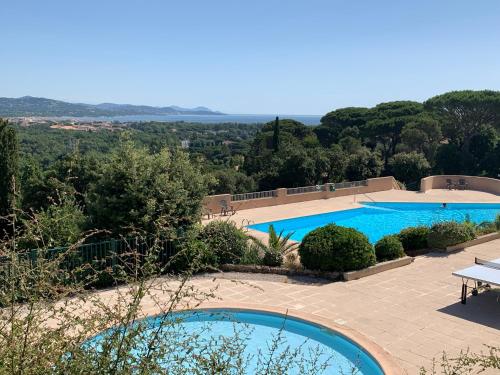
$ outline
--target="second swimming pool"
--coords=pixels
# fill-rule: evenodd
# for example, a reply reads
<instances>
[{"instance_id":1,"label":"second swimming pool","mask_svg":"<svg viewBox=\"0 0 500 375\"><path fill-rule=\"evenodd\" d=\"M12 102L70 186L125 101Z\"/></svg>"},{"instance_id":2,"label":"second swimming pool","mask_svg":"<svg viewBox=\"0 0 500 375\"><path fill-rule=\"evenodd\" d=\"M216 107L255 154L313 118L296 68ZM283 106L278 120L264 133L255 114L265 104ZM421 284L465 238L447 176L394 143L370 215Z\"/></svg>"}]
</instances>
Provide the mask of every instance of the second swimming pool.
<instances>
[{"instance_id":1,"label":"second swimming pool","mask_svg":"<svg viewBox=\"0 0 500 375\"><path fill-rule=\"evenodd\" d=\"M493 221L500 210L500 204L488 203L448 203L444 209L440 203L410 203L388 202L363 202L362 207L348 210L338 211L315 215L298 217L294 218L256 224L247 226L252 229L268 233L269 226L273 225L278 234L282 230L286 233L293 232L291 239L301 241L307 233L319 227L332 223L342 226L354 228L362 232L369 238L370 242L374 243L385 235L398 233L403 229L409 227L423 225L429 226L439 221L455 221L462 222L468 219L477 224L486 221Z\"/></svg>"}]
</instances>

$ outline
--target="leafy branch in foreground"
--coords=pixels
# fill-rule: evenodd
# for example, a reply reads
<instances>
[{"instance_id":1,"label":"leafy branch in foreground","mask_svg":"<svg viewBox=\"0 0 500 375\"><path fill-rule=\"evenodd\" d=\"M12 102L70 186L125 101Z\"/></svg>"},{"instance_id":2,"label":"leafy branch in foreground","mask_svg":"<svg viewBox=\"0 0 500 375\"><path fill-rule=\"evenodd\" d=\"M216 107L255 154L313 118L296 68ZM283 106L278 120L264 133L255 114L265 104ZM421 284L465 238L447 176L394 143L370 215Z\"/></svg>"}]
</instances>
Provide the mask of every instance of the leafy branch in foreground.
<instances>
[{"instance_id":1,"label":"leafy branch in foreground","mask_svg":"<svg viewBox=\"0 0 500 375\"><path fill-rule=\"evenodd\" d=\"M491 369L495 369L500 370L500 347L486 346L488 352L472 353L469 350L465 351L461 351L457 357L449 357L444 351L440 361L434 360L431 368L429 369L421 368L420 375L434 375L439 374L448 375L471 374L479 374Z\"/></svg>"}]
</instances>

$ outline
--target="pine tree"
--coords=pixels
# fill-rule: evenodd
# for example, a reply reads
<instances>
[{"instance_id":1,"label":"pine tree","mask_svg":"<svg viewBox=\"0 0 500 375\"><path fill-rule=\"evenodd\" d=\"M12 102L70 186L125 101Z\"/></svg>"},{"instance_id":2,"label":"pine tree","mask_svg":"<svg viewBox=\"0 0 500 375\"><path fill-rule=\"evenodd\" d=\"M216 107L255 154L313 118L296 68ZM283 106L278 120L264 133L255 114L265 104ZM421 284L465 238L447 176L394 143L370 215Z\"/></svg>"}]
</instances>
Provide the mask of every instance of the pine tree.
<instances>
[{"instance_id":1,"label":"pine tree","mask_svg":"<svg viewBox=\"0 0 500 375\"><path fill-rule=\"evenodd\" d=\"M12 213L15 203L15 177L17 176L18 168L18 143L16 131L10 126L7 120L0 119L0 217L4 217ZM3 220L0 220L0 228L2 228L2 224Z\"/></svg>"},{"instance_id":2,"label":"pine tree","mask_svg":"<svg viewBox=\"0 0 500 375\"><path fill-rule=\"evenodd\" d=\"M278 152L280 147L280 134L279 117L276 117L275 122L273 129L273 148L274 152Z\"/></svg>"}]
</instances>

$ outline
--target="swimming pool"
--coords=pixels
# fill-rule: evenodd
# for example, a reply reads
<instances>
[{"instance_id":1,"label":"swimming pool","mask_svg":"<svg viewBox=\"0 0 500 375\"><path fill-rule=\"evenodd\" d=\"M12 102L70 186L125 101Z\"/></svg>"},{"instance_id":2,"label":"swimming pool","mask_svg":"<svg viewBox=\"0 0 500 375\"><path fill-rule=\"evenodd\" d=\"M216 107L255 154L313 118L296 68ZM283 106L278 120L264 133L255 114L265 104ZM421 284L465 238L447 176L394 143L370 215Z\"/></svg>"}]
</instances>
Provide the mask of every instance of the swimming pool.
<instances>
[{"instance_id":1,"label":"swimming pool","mask_svg":"<svg viewBox=\"0 0 500 375\"><path fill-rule=\"evenodd\" d=\"M342 226L354 228L364 233L369 238L370 242L374 243L385 235L398 233L404 228L421 225L429 226L439 221L456 221L463 222L468 218L473 222L478 224L485 221L493 221L500 210L500 204L486 203L482 204L462 203L448 203L444 209L440 203L410 203L388 202L361 202L362 207L353 209L275 221L256 224L248 226L249 228L267 233L271 223L279 234L282 229L285 233L294 232L290 239L301 241L307 233L319 227L332 223Z\"/></svg>"},{"instance_id":2,"label":"swimming pool","mask_svg":"<svg viewBox=\"0 0 500 375\"><path fill-rule=\"evenodd\" d=\"M191 359L201 355L210 356L210 352L222 357L225 352L217 353L218 348L235 342L234 337L242 337L245 346L241 356L250 359L246 364L245 374L253 374L263 367L258 361L268 358L268 349L273 347L273 342L279 339L272 358L277 359L282 353L287 353L297 363L292 363L285 373L292 374L308 373L317 368L307 361L316 358L320 364L329 364L324 368L313 372L319 374L345 374L384 375L383 371L375 359L360 346L348 338L330 329L308 321L280 314L255 310L227 309L211 309L173 313L166 319L177 322L171 326L165 323L165 315L146 319L147 329L141 333L145 346L149 335L162 326L161 337L169 341L172 349L166 351L165 363L164 367L178 366L179 358L183 358L182 365L188 370L199 363ZM99 346L106 335L113 330L107 330L87 343ZM192 346L194 339L202 345ZM142 355L140 347L137 351L138 356ZM210 349L202 352L201 347ZM235 354L239 351L233 348Z\"/></svg>"}]
</instances>

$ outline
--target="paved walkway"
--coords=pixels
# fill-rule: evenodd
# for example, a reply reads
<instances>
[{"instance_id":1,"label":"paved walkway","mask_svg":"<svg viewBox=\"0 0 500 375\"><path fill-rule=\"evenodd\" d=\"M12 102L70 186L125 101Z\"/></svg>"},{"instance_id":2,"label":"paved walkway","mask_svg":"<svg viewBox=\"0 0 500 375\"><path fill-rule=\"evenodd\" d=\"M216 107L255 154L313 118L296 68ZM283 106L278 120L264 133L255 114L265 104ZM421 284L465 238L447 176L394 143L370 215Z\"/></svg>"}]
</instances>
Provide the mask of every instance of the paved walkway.
<instances>
[{"instance_id":1,"label":"paved walkway","mask_svg":"<svg viewBox=\"0 0 500 375\"><path fill-rule=\"evenodd\" d=\"M225 278L199 277L193 282L204 290L218 285L217 295L220 301L232 304L236 302L288 308L314 314L353 329L366 336L392 354L409 374L417 374L420 366L429 366L433 357L439 359L443 350L455 355L468 348L476 352L484 349L484 344L498 346L500 339L500 290L485 291L476 297L469 297L467 305L462 305L459 300L461 280L451 275L452 271L472 265L475 256L488 259L500 258L500 239L484 244L475 246L454 254L434 253L419 257L410 265L354 281L323 284L298 284L260 280L249 274L249 284L236 283Z\"/></svg>"}]
</instances>

